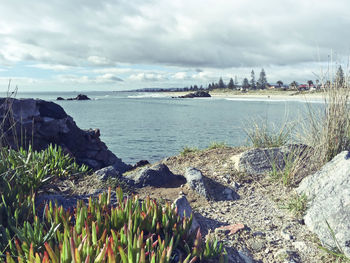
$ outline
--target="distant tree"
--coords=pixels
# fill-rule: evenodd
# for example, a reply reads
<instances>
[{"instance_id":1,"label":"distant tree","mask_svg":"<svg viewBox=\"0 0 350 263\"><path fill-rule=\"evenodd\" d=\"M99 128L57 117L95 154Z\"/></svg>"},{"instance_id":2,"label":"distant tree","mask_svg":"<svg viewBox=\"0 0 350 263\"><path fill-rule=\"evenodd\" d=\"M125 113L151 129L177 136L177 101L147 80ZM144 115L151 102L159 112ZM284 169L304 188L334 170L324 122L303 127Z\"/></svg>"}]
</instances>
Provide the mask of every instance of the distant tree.
<instances>
[{"instance_id":1,"label":"distant tree","mask_svg":"<svg viewBox=\"0 0 350 263\"><path fill-rule=\"evenodd\" d=\"M224 89L225 87L225 85L221 77L220 77L218 85L219 90L220 89Z\"/></svg>"},{"instance_id":2,"label":"distant tree","mask_svg":"<svg viewBox=\"0 0 350 263\"><path fill-rule=\"evenodd\" d=\"M313 81L311 80L309 80L307 81L309 88L312 86L313 86Z\"/></svg>"},{"instance_id":3,"label":"distant tree","mask_svg":"<svg viewBox=\"0 0 350 263\"><path fill-rule=\"evenodd\" d=\"M209 82L208 89L208 90L212 90L212 86Z\"/></svg>"},{"instance_id":4,"label":"distant tree","mask_svg":"<svg viewBox=\"0 0 350 263\"><path fill-rule=\"evenodd\" d=\"M194 91L198 91L198 86L196 85L194 85L193 88Z\"/></svg>"},{"instance_id":5,"label":"distant tree","mask_svg":"<svg viewBox=\"0 0 350 263\"><path fill-rule=\"evenodd\" d=\"M297 88L299 84L295 81L294 81L292 82L291 82L289 86L293 88L291 89L296 89Z\"/></svg>"},{"instance_id":6,"label":"distant tree","mask_svg":"<svg viewBox=\"0 0 350 263\"><path fill-rule=\"evenodd\" d=\"M256 88L255 73L253 69L251 72L251 76L250 85L252 89L256 89Z\"/></svg>"},{"instance_id":7,"label":"distant tree","mask_svg":"<svg viewBox=\"0 0 350 263\"><path fill-rule=\"evenodd\" d=\"M339 87L343 87L345 83L344 74L343 70L341 66L339 66L338 70L337 70L335 78L335 82L338 88Z\"/></svg>"},{"instance_id":8,"label":"distant tree","mask_svg":"<svg viewBox=\"0 0 350 263\"><path fill-rule=\"evenodd\" d=\"M190 89L190 91L193 91L193 86L191 84Z\"/></svg>"},{"instance_id":9,"label":"distant tree","mask_svg":"<svg viewBox=\"0 0 350 263\"><path fill-rule=\"evenodd\" d=\"M234 84L236 85L240 84L238 82L238 79L236 75L235 77Z\"/></svg>"},{"instance_id":10,"label":"distant tree","mask_svg":"<svg viewBox=\"0 0 350 263\"><path fill-rule=\"evenodd\" d=\"M283 87L283 82L280 80L278 80L277 83L279 87L280 89L282 85Z\"/></svg>"},{"instance_id":11,"label":"distant tree","mask_svg":"<svg viewBox=\"0 0 350 263\"><path fill-rule=\"evenodd\" d=\"M244 78L242 83L242 87L245 89L249 89L250 85L248 79L246 78Z\"/></svg>"},{"instance_id":12,"label":"distant tree","mask_svg":"<svg viewBox=\"0 0 350 263\"><path fill-rule=\"evenodd\" d=\"M261 70L259 78L257 82L257 88L261 89L265 89L267 84L266 74L263 68L261 69L263 70Z\"/></svg>"},{"instance_id":13,"label":"distant tree","mask_svg":"<svg viewBox=\"0 0 350 263\"><path fill-rule=\"evenodd\" d=\"M235 86L234 82L232 78L231 77L228 85L229 90L230 89L234 89L235 87Z\"/></svg>"}]
</instances>

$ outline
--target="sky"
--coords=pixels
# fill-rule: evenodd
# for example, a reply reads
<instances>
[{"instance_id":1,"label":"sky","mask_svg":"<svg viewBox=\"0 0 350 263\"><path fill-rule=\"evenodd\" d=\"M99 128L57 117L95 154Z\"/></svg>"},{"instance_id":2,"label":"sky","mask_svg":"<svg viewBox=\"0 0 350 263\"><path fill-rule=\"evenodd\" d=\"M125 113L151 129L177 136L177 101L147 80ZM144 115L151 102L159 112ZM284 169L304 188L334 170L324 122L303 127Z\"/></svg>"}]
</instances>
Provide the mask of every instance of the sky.
<instances>
[{"instance_id":1,"label":"sky","mask_svg":"<svg viewBox=\"0 0 350 263\"><path fill-rule=\"evenodd\" d=\"M300 83L323 78L329 70L341 64L346 70L350 53L350 0L164 0L23 0L2 0L0 6L0 90L6 90L11 79L11 87L17 86L20 91L56 91L123 90L143 88L179 88L195 84L204 86L222 77L226 83L231 77L241 82L243 78L250 78L250 74L253 69L257 78L263 67L270 84L280 80L287 84L294 80Z\"/></svg>"}]
</instances>

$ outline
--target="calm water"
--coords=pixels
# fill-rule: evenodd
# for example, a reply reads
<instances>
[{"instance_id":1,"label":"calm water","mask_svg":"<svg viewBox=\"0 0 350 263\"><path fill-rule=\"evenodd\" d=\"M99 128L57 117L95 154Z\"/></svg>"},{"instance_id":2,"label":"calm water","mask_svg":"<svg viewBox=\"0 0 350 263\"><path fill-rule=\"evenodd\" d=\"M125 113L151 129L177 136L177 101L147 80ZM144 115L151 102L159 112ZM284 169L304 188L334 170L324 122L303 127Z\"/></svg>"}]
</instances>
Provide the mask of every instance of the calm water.
<instances>
[{"instance_id":1,"label":"calm water","mask_svg":"<svg viewBox=\"0 0 350 263\"><path fill-rule=\"evenodd\" d=\"M287 119L292 120L298 118L304 109L305 103L301 101L245 100L234 100L214 98L188 99L174 99L157 94L122 92L84 92L93 100L89 101L54 101L63 107L68 114L72 116L79 127L84 129L91 128L99 128L101 132L101 138L111 151L128 163L134 163L141 159L146 159L153 162L169 156L177 154L186 146L205 148L212 142L223 142L233 146L246 144L247 140L243 128L251 118L263 117L269 123L281 124ZM17 98L24 97L34 97L53 101L59 96L66 97L75 97L78 93L23 93L17 94Z\"/></svg>"}]
</instances>

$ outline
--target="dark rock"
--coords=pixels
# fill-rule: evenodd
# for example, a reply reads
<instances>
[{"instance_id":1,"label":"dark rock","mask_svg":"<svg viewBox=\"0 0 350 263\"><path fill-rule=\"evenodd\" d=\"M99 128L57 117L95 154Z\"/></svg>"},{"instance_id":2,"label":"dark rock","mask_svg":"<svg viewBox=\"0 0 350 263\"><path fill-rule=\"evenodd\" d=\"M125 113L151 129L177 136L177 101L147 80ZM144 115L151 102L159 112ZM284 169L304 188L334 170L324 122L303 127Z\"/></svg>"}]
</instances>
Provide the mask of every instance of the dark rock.
<instances>
[{"instance_id":1,"label":"dark rock","mask_svg":"<svg viewBox=\"0 0 350 263\"><path fill-rule=\"evenodd\" d=\"M197 92L187 94L183 96L179 96L178 98L192 98L207 97L211 97L211 96L208 92L204 91L195 91Z\"/></svg>"},{"instance_id":2,"label":"dark rock","mask_svg":"<svg viewBox=\"0 0 350 263\"><path fill-rule=\"evenodd\" d=\"M87 95L81 94L77 95L78 96L74 99L77 100L90 100L90 99Z\"/></svg>"},{"instance_id":3,"label":"dark rock","mask_svg":"<svg viewBox=\"0 0 350 263\"><path fill-rule=\"evenodd\" d=\"M307 227L318 236L323 245L331 249L339 247L347 257L350 257L350 249L349 245L350 241L350 151L343 151L321 168L318 172L303 179L296 191L300 194L305 194L309 200L308 207L304 220Z\"/></svg>"},{"instance_id":4,"label":"dark rock","mask_svg":"<svg viewBox=\"0 0 350 263\"><path fill-rule=\"evenodd\" d=\"M67 100L91 100L88 96L83 94L80 94L78 95L74 98L67 98ZM56 101L57 100L65 100L65 99L61 97L57 97Z\"/></svg>"},{"instance_id":5,"label":"dark rock","mask_svg":"<svg viewBox=\"0 0 350 263\"><path fill-rule=\"evenodd\" d=\"M132 169L136 169L136 168L145 166L150 164L149 161L145 160L141 160L139 161L135 164L133 165Z\"/></svg>"},{"instance_id":6,"label":"dark rock","mask_svg":"<svg viewBox=\"0 0 350 263\"><path fill-rule=\"evenodd\" d=\"M50 144L55 144L62 147L63 150L71 155L80 164L85 164L95 170L112 165L118 173L123 173L132 167L124 163L110 151L104 143L99 139L100 133L98 129L83 130L79 128L71 117L67 115L63 108L55 103L37 99L26 99L0 98L0 124L1 122L0 133L3 134L2 141L3 145L11 147L15 149L19 146L27 148L31 144L34 150L43 150Z\"/></svg>"},{"instance_id":7,"label":"dark rock","mask_svg":"<svg viewBox=\"0 0 350 263\"><path fill-rule=\"evenodd\" d=\"M158 165L148 168L143 169L137 172L127 175L126 178L134 181L134 186L138 187L151 186L159 187L172 185L174 181L178 180L178 176L174 175L165 164L158 164Z\"/></svg>"}]
</instances>

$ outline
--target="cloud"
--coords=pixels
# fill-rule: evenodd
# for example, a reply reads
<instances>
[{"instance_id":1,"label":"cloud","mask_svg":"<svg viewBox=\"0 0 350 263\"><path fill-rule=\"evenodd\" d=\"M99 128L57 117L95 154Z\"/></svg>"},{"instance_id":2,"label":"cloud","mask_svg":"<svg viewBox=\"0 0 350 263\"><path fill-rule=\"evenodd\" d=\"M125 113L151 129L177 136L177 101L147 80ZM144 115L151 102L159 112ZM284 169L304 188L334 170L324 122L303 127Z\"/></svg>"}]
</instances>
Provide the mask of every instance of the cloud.
<instances>
[{"instance_id":1,"label":"cloud","mask_svg":"<svg viewBox=\"0 0 350 263\"><path fill-rule=\"evenodd\" d=\"M262 2L250 0L230 1L218 0L198 1L164 1L158 0L114 1L110 0L94 1L75 1L63 0L55 2L32 1L30 8L17 8L23 1L15 0L2 4L0 28L2 29L0 43L2 47L0 54L8 61L18 61L28 57L41 63L45 61L52 64L81 65L88 63L99 66L109 66L119 62L132 63L174 65L182 67L211 67L222 68L267 65L271 64L282 65L317 61L318 57L323 61L327 60L331 48L340 54L349 53L348 36L342 32L350 26L350 20L346 17L350 4L347 0L324 1L304 0L287 1L270 0Z\"/></svg>"},{"instance_id":2,"label":"cloud","mask_svg":"<svg viewBox=\"0 0 350 263\"><path fill-rule=\"evenodd\" d=\"M111 66L115 63L113 63L108 59L104 57L96 56L89 56L87 60L93 64L91 65L100 66Z\"/></svg>"},{"instance_id":3,"label":"cloud","mask_svg":"<svg viewBox=\"0 0 350 263\"><path fill-rule=\"evenodd\" d=\"M28 67L38 68L41 69L57 71L64 71L71 70L73 67L65 65L43 64L34 64L32 65L28 65Z\"/></svg>"},{"instance_id":4,"label":"cloud","mask_svg":"<svg viewBox=\"0 0 350 263\"><path fill-rule=\"evenodd\" d=\"M103 74L105 75L98 76L96 79L97 82L121 82L124 80L112 74Z\"/></svg>"},{"instance_id":5,"label":"cloud","mask_svg":"<svg viewBox=\"0 0 350 263\"><path fill-rule=\"evenodd\" d=\"M163 74L149 73L137 73L139 74L134 74L130 75L129 79L133 81L161 81L169 79L164 75Z\"/></svg>"},{"instance_id":6,"label":"cloud","mask_svg":"<svg viewBox=\"0 0 350 263\"><path fill-rule=\"evenodd\" d=\"M329 55L333 50L333 59L340 62L347 62L345 56L349 54L350 35L344 34L350 26L348 15L350 4L348 0L326 0L322 1L310 0L268 0L264 1L244 0L192 0L136 0L132 1L118 0L72 0L49 1L31 0L29 9L23 0L13 0L2 3L0 11L0 66L31 65L36 68L68 73L55 79L82 83L87 82L92 83L135 82L144 81L162 84L167 81L173 85L182 85L182 81L196 81L205 83L222 77L247 76L253 68L259 71L263 66L269 72L272 79L312 77L319 64L326 64L330 59Z\"/></svg>"}]
</instances>

